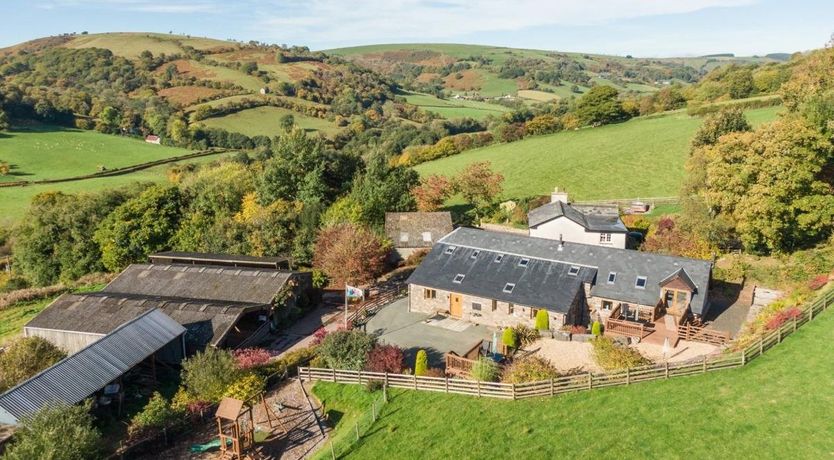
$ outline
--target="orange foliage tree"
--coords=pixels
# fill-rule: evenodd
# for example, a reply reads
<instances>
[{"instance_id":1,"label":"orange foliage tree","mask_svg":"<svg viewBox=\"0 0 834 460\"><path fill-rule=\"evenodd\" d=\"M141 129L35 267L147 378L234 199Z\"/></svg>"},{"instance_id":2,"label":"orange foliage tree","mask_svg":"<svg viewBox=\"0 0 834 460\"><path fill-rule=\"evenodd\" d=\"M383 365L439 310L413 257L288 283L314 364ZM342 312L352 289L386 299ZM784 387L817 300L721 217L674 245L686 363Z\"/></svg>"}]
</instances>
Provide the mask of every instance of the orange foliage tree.
<instances>
[{"instance_id":1,"label":"orange foliage tree","mask_svg":"<svg viewBox=\"0 0 834 460\"><path fill-rule=\"evenodd\" d=\"M316 240L313 265L324 272L329 278L332 286L341 286L347 283L352 284L364 284L372 281L384 271L386 258L391 248L390 242L382 238L368 228L354 223L343 223L320 230Z\"/></svg>"}]
</instances>

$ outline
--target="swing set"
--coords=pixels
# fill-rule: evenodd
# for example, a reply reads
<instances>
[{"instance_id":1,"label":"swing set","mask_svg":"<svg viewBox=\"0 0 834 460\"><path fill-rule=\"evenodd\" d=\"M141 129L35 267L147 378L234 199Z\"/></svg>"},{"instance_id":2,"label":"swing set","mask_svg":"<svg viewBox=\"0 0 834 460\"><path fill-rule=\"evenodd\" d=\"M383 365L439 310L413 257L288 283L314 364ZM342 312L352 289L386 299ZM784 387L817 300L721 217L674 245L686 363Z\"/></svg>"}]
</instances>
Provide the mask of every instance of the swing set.
<instances>
[{"instance_id":1,"label":"swing set","mask_svg":"<svg viewBox=\"0 0 834 460\"><path fill-rule=\"evenodd\" d=\"M215 414L218 430L220 445L220 460L256 460L261 458L255 447L255 420L253 409L258 404L262 404L267 420L258 423L268 423L270 430L274 428L276 423L280 426L283 434L289 433L283 422L266 400L265 393L263 392L258 395L246 401L225 397L221 402ZM281 411L280 405L276 408Z\"/></svg>"}]
</instances>

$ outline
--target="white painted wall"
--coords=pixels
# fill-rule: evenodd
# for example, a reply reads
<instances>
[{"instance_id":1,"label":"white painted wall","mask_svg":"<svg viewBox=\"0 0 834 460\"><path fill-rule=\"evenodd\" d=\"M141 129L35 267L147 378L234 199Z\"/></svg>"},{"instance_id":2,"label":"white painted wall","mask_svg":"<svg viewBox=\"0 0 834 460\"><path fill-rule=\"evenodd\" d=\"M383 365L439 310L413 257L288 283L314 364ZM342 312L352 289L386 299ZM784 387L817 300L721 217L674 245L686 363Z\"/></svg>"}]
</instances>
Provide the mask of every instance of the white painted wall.
<instances>
[{"instance_id":1,"label":"white painted wall","mask_svg":"<svg viewBox=\"0 0 834 460\"><path fill-rule=\"evenodd\" d=\"M600 233L588 231L582 226L564 216L557 218L533 227L529 228L529 236L557 240L561 237L564 241L585 244L621 248L626 248L626 233L611 233L611 242L604 244L600 242Z\"/></svg>"}]
</instances>

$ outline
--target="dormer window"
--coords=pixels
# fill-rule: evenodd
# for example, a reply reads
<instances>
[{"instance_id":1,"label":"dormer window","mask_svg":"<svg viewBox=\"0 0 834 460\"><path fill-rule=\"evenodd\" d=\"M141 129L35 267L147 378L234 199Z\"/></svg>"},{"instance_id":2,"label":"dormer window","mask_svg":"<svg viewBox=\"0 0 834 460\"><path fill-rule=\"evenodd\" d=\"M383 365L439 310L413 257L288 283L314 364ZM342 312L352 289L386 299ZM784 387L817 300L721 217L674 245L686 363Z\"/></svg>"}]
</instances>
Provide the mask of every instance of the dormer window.
<instances>
[{"instance_id":1,"label":"dormer window","mask_svg":"<svg viewBox=\"0 0 834 460\"><path fill-rule=\"evenodd\" d=\"M614 284L616 279L616 272L610 272L608 275L607 283L610 284Z\"/></svg>"},{"instance_id":2,"label":"dormer window","mask_svg":"<svg viewBox=\"0 0 834 460\"><path fill-rule=\"evenodd\" d=\"M423 242L431 242L432 240L432 236L431 232L422 232L422 238Z\"/></svg>"},{"instance_id":3,"label":"dormer window","mask_svg":"<svg viewBox=\"0 0 834 460\"><path fill-rule=\"evenodd\" d=\"M465 274L458 274L454 277L453 281L454 283L459 284L464 280L465 276Z\"/></svg>"},{"instance_id":4,"label":"dormer window","mask_svg":"<svg viewBox=\"0 0 834 460\"><path fill-rule=\"evenodd\" d=\"M446 248L444 252L445 254L449 255L453 254L456 248L455 246L450 246Z\"/></svg>"},{"instance_id":5,"label":"dormer window","mask_svg":"<svg viewBox=\"0 0 834 460\"><path fill-rule=\"evenodd\" d=\"M409 240L409 234L406 232L401 232L400 235L400 242L402 242L407 243Z\"/></svg>"},{"instance_id":6,"label":"dormer window","mask_svg":"<svg viewBox=\"0 0 834 460\"><path fill-rule=\"evenodd\" d=\"M529 259L527 258L521 258L518 264L521 267L527 267L529 263Z\"/></svg>"},{"instance_id":7,"label":"dormer window","mask_svg":"<svg viewBox=\"0 0 834 460\"><path fill-rule=\"evenodd\" d=\"M638 276L636 279L635 283L635 287L639 289L645 289L645 288L647 284L647 278L644 276Z\"/></svg>"},{"instance_id":8,"label":"dormer window","mask_svg":"<svg viewBox=\"0 0 834 460\"><path fill-rule=\"evenodd\" d=\"M503 292L506 293L512 293L513 289L514 289L515 285L514 283L506 283L503 289Z\"/></svg>"},{"instance_id":9,"label":"dormer window","mask_svg":"<svg viewBox=\"0 0 834 460\"><path fill-rule=\"evenodd\" d=\"M472 259L476 259L480 252L479 250L475 250L471 255L470 258Z\"/></svg>"},{"instance_id":10,"label":"dormer window","mask_svg":"<svg viewBox=\"0 0 834 460\"><path fill-rule=\"evenodd\" d=\"M568 275L572 276L576 276L579 273L580 269L578 266L572 266L569 268Z\"/></svg>"},{"instance_id":11,"label":"dormer window","mask_svg":"<svg viewBox=\"0 0 834 460\"><path fill-rule=\"evenodd\" d=\"M494 261L495 263L499 263L503 260L504 254L499 254L495 257Z\"/></svg>"}]
</instances>

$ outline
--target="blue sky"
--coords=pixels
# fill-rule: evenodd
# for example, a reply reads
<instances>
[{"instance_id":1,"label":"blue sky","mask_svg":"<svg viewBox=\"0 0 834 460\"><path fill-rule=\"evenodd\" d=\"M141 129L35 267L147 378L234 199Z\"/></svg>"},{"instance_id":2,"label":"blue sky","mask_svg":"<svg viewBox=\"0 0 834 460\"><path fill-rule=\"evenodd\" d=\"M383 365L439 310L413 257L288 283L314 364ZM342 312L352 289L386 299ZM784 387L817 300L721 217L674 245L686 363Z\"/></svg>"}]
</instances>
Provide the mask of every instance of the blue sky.
<instances>
[{"instance_id":1,"label":"blue sky","mask_svg":"<svg viewBox=\"0 0 834 460\"><path fill-rule=\"evenodd\" d=\"M823 46L834 32L834 0L561 0L540 1L526 0L185 0L2 0L3 26L0 30L0 47L34 38L68 32L146 31L183 33L192 35L304 45L315 49L379 43L434 42L487 44L530 48L641 56L686 56L725 52L746 55L800 51Z\"/></svg>"}]
</instances>

